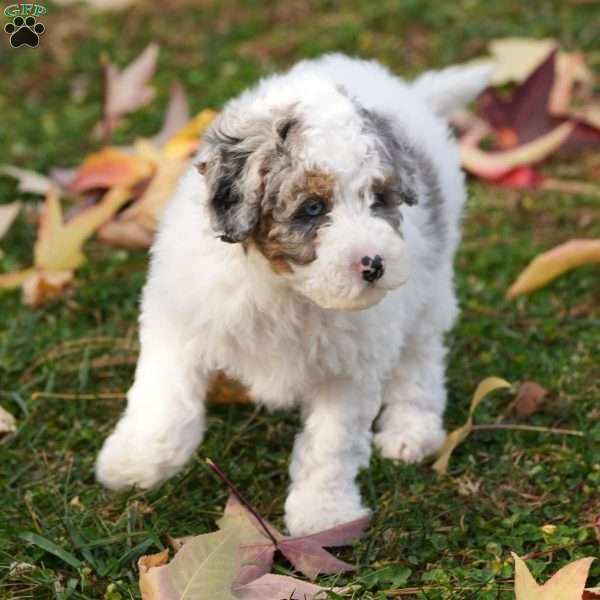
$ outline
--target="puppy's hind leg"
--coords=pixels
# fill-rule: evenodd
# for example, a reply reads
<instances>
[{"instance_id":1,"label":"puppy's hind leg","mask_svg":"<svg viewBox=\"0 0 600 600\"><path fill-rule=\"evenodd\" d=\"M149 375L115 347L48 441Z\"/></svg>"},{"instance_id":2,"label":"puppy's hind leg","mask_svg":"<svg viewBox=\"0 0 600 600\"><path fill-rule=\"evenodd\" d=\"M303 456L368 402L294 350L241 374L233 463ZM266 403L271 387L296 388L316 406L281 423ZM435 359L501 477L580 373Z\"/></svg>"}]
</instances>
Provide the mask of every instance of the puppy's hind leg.
<instances>
[{"instance_id":1,"label":"puppy's hind leg","mask_svg":"<svg viewBox=\"0 0 600 600\"><path fill-rule=\"evenodd\" d=\"M180 470L190 458L200 441L204 430L204 398L208 378L196 370L186 355L184 343L164 319L156 316L148 320L142 319L141 350L134 383L128 393L127 409L113 432L105 442L96 462L96 478L109 488L118 489L134 486L148 488L170 477Z\"/></svg>"},{"instance_id":2,"label":"puppy's hind leg","mask_svg":"<svg viewBox=\"0 0 600 600\"><path fill-rule=\"evenodd\" d=\"M406 462L417 462L434 453L443 445L446 437L442 419L446 403L445 372L444 358L446 353L441 334L412 341L402 353L399 365L392 371L384 389L383 399L384 407L376 426L377 431L373 441L384 457L402 460Z\"/></svg>"}]
</instances>

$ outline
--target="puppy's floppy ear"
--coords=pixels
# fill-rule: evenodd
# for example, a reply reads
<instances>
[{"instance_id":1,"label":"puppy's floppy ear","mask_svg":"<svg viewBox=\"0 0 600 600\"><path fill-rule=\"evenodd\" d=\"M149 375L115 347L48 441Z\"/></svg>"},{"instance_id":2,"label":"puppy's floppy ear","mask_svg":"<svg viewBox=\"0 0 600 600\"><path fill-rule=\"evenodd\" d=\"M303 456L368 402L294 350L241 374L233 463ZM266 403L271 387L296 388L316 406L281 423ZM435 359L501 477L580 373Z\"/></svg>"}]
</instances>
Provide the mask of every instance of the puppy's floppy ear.
<instances>
[{"instance_id":1,"label":"puppy's floppy ear","mask_svg":"<svg viewBox=\"0 0 600 600\"><path fill-rule=\"evenodd\" d=\"M397 174L398 180L398 186L403 202L411 206L417 204L419 193L418 175L419 165L414 151L401 137L394 125L393 120L381 113L370 110L362 109L362 113L369 127L373 129L393 166Z\"/></svg>"},{"instance_id":2,"label":"puppy's floppy ear","mask_svg":"<svg viewBox=\"0 0 600 600\"><path fill-rule=\"evenodd\" d=\"M240 242L249 237L257 225L259 216L259 203L255 195L246 190L244 184L245 169L250 152L242 147L242 140L228 135L221 131L217 126L205 135L196 167L205 178L209 196L209 207L211 222L221 240L230 243Z\"/></svg>"}]
</instances>

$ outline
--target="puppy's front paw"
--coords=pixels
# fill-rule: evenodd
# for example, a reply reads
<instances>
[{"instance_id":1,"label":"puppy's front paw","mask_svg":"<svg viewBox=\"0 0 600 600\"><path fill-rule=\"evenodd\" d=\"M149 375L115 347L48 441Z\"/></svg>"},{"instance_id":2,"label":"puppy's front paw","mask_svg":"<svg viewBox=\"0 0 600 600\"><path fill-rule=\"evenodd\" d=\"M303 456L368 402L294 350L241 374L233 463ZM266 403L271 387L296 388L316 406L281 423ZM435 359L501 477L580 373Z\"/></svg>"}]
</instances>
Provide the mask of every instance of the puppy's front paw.
<instances>
[{"instance_id":1,"label":"puppy's front paw","mask_svg":"<svg viewBox=\"0 0 600 600\"><path fill-rule=\"evenodd\" d=\"M382 430L374 436L374 442L384 457L401 460L408 463L419 462L425 458L432 455L440 449L446 440L446 432L442 426L441 417L433 412L415 411L407 413L384 424Z\"/></svg>"},{"instance_id":2,"label":"puppy's front paw","mask_svg":"<svg viewBox=\"0 0 600 600\"><path fill-rule=\"evenodd\" d=\"M357 489L300 489L291 489L285 504L285 522L288 532L293 536L309 535L368 515L372 512L362 505Z\"/></svg>"},{"instance_id":3,"label":"puppy's front paw","mask_svg":"<svg viewBox=\"0 0 600 600\"><path fill-rule=\"evenodd\" d=\"M107 439L97 458L96 465L96 477L102 484L111 489L117 490L135 486L146 489L152 487L174 475L185 463L185 459L180 460L174 448L161 442L158 436L144 435L136 428L128 426L127 422L121 422L116 429Z\"/></svg>"}]
</instances>

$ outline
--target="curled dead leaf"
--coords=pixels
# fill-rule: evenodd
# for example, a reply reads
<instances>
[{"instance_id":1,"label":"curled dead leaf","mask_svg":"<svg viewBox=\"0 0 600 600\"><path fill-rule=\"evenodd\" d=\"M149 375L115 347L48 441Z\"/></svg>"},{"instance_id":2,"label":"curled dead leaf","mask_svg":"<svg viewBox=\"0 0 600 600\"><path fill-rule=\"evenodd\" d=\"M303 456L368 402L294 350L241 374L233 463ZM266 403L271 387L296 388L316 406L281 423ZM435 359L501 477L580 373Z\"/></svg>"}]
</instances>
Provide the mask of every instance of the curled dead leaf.
<instances>
[{"instance_id":1,"label":"curled dead leaf","mask_svg":"<svg viewBox=\"0 0 600 600\"><path fill-rule=\"evenodd\" d=\"M489 393L495 390L503 388L510 388L511 384L506 380L496 377L489 377L480 382L472 398L466 423L461 427L455 430L449 434L444 445L437 454L437 458L432 467L438 474L446 474L450 458L456 447L469 436L473 429L473 416L476 409Z\"/></svg>"},{"instance_id":2,"label":"curled dead leaf","mask_svg":"<svg viewBox=\"0 0 600 600\"><path fill-rule=\"evenodd\" d=\"M529 293L538 289L562 274L577 267L585 264L600 263L600 239L575 239L564 243L536 257L518 277L506 293L506 298L513 298L520 294Z\"/></svg>"},{"instance_id":3,"label":"curled dead leaf","mask_svg":"<svg viewBox=\"0 0 600 600\"><path fill-rule=\"evenodd\" d=\"M147 160L135 154L126 153L114 147L107 147L88 156L77 170L70 184L70 189L75 192L81 192L96 188L107 189L116 186L132 186L150 177L154 169L152 164Z\"/></svg>"},{"instance_id":4,"label":"curled dead leaf","mask_svg":"<svg viewBox=\"0 0 600 600\"><path fill-rule=\"evenodd\" d=\"M546 134L530 142L518 146L511 150L490 152L480 149L479 144L489 131L487 128L478 127L466 133L460 141L460 150L463 167L468 171L474 174L487 179L498 179L518 167L531 165L540 162L557 150L571 134L576 127L573 123L565 122Z\"/></svg>"}]
</instances>

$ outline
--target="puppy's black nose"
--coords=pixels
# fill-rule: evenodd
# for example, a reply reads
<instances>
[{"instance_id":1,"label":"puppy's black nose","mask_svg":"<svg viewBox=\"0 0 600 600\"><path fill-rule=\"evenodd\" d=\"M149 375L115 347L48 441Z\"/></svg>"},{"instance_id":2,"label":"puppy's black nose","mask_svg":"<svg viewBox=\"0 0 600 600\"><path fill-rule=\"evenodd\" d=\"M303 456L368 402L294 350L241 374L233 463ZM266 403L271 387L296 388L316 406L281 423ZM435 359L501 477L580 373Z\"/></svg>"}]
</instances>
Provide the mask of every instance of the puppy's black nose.
<instances>
[{"instance_id":1,"label":"puppy's black nose","mask_svg":"<svg viewBox=\"0 0 600 600\"><path fill-rule=\"evenodd\" d=\"M364 280L371 283L381 278L384 273L384 263L382 257L378 254L373 257L365 256L361 259L362 269L362 276Z\"/></svg>"}]
</instances>

